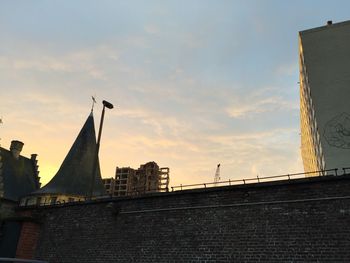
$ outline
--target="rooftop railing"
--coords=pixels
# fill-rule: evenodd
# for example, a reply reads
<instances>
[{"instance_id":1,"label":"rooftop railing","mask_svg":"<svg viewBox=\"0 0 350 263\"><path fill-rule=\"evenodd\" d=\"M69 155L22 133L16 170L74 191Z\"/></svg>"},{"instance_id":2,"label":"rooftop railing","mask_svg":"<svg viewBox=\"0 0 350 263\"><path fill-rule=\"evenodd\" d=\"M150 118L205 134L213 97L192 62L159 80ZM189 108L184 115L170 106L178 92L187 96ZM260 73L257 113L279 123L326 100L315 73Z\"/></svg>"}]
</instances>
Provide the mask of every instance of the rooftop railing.
<instances>
[{"instance_id":1,"label":"rooftop railing","mask_svg":"<svg viewBox=\"0 0 350 263\"><path fill-rule=\"evenodd\" d=\"M271 181L284 180L288 180L309 177L316 177L328 175L339 176L339 168L334 168L336 169L331 169L309 172L297 173L277 175L275 176L260 177L258 176L254 178L242 179L222 181L205 183L193 184L173 186L171 187L171 191L178 191L192 189L205 188L223 186L239 185L243 184L267 182ZM350 167L346 167L341 169L343 174L348 174L350 171Z\"/></svg>"}]
</instances>

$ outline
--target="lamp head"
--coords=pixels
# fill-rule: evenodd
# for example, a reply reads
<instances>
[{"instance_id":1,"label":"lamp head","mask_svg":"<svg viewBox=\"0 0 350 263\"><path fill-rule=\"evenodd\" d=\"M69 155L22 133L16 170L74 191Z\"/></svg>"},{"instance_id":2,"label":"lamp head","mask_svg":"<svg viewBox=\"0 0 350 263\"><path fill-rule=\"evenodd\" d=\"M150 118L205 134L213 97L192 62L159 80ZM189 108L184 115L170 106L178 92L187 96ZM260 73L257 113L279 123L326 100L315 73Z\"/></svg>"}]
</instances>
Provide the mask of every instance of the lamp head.
<instances>
[{"instance_id":1,"label":"lamp head","mask_svg":"<svg viewBox=\"0 0 350 263\"><path fill-rule=\"evenodd\" d=\"M108 108L109 109L113 109L113 104L110 103L110 102L103 100L102 102L104 106Z\"/></svg>"}]
</instances>

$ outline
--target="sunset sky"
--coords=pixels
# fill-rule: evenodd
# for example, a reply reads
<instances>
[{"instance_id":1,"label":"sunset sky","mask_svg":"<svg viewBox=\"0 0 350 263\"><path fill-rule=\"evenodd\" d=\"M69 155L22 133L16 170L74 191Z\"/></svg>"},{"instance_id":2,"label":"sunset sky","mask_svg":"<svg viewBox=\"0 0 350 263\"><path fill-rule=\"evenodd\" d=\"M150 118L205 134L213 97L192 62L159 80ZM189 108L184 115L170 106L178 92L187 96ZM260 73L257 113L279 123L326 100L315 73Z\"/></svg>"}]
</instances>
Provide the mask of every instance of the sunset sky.
<instances>
[{"instance_id":1,"label":"sunset sky","mask_svg":"<svg viewBox=\"0 0 350 263\"><path fill-rule=\"evenodd\" d=\"M29 1L0 0L0 116L3 120L0 129L1 147L9 148L11 139L24 141L23 155L38 154L41 181L44 185L54 176L90 112L92 94L99 102L95 107L95 126L97 131L104 98L114 104L115 108L106 112L100 152L103 178L114 176L116 166L128 166L136 168L143 163L154 160L162 167L170 167L171 185L207 182L213 181L216 165L221 162L221 179L225 180L299 172L303 170L300 156L298 62L298 31L325 25L328 20L339 22L350 19L350 1L282 1L278 0L218 1L193 0L155 1L96 1L79 0L45 1Z\"/></svg>"}]
</instances>

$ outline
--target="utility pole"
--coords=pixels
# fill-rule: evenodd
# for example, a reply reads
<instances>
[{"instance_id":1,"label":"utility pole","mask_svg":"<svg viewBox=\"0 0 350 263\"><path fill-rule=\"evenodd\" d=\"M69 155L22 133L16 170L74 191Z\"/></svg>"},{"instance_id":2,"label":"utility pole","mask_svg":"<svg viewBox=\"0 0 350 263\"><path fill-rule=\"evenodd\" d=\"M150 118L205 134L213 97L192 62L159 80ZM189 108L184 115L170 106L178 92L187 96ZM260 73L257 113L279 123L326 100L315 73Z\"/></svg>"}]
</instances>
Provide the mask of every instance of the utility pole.
<instances>
[{"instance_id":1,"label":"utility pole","mask_svg":"<svg viewBox=\"0 0 350 263\"><path fill-rule=\"evenodd\" d=\"M99 130L97 142L96 147L95 156L92 171L92 180L90 185L90 189L89 198L91 200L93 196L93 191L95 183L96 175L97 171L98 157L100 145L102 131L104 118L105 110L106 106L109 109L113 109L113 104L110 103L104 100L102 101L103 105L103 108L101 116Z\"/></svg>"}]
</instances>

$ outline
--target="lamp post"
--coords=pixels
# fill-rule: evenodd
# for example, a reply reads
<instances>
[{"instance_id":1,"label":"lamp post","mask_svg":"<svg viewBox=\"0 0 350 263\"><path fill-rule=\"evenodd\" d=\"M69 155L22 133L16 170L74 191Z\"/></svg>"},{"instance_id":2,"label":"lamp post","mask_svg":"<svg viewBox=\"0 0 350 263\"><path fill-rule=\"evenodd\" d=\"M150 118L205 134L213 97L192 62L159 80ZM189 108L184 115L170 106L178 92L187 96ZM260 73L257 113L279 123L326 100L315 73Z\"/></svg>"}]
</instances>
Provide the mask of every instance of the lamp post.
<instances>
[{"instance_id":1,"label":"lamp post","mask_svg":"<svg viewBox=\"0 0 350 263\"><path fill-rule=\"evenodd\" d=\"M104 118L105 110L106 106L109 109L113 109L113 104L110 103L110 102L103 100L102 103L103 103L103 107L101 116L99 130L98 137L97 141L96 148L95 156L92 170L93 174L92 175L92 180L90 185L91 189L90 187L89 199L91 200L93 196L93 192L96 176L98 160L99 159L98 157L100 145L102 131Z\"/></svg>"}]
</instances>

